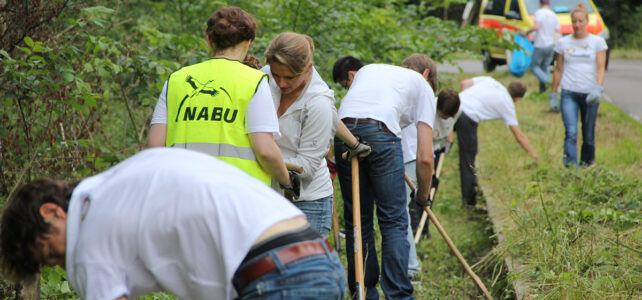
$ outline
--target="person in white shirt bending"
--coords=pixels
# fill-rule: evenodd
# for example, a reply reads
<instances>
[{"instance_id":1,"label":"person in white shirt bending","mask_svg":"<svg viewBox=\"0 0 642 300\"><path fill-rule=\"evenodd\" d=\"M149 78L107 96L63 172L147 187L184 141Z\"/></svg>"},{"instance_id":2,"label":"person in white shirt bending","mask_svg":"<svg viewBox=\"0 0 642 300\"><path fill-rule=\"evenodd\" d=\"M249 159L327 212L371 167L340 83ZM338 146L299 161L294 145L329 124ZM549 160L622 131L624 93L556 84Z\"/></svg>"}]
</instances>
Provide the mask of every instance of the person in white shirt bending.
<instances>
[{"instance_id":1,"label":"person in white shirt bending","mask_svg":"<svg viewBox=\"0 0 642 300\"><path fill-rule=\"evenodd\" d=\"M3 212L0 235L3 271L16 279L33 278L43 265L58 265L66 270L69 281L81 299L133 299L158 291L168 291L180 299L247 299L276 297L285 293L305 298L343 299L345 287L345 273L338 257L316 231L311 229L302 212L264 183L233 166L204 153L176 148L155 148L140 152L106 171L83 180L79 183L49 179L35 180L21 187L9 200Z\"/></svg>"},{"instance_id":2,"label":"person in white shirt bending","mask_svg":"<svg viewBox=\"0 0 642 300\"><path fill-rule=\"evenodd\" d=\"M461 81L460 104L460 113L455 124L459 146L460 172L460 177L462 193L462 199L465 205L474 206L476 202L475 194L478 183L475 170L475 158L478 149L477 128L480 121L499 119L503 119L505 124L509 127L516 140L533 158L538 159L539 155L532 147L528 139L519 128L515 110L514 102L518 101L526 93L526 87L521 81L514 81L506 88L491 77L481 76Z\"/></svg>"},{"instance_id":3,"label":"person in white shirt bending","mask_svg":"<svg viewBox=\"0 0 642 300\"><path fill-rule=\"evenodd\" d=\"M300 197L294 201L295 205L305 213L313 228L320 232L323 236L327 236L331 227L333 200L333 187L325 158L335 133L352 146L351 151L367 155L370 147L359 142L338 119L334 105L334 93L327 85L313 66L314 42L309 36L292 32L286 32L280 34L273 39L265 52L265 57L268 64L260 70L269 75L269 84L277 115L282 136L275 138L285 161L302 167Z\"/></svg>"},{"instance_id":4,"label":"person in white shirt bending","mask_svg":"<svg viewBox=\"0 0 642 300\"><path fill-rule=\"evenodd\" d=\"M375 247L374 222L374 211L375 203L382 239L381 287L386 297L392 299L413 299L413 289L408 274L409 243L406 239L408 224L404 175L404 167L401 143L401 128L408 126L417 126L417 167L418 189L414 200L428 206L430 184L433 171L432 131L436 110L436 101L429 80L437 80L437 73L424 67L411 66L407 68L383 64L372 64L364 66L359 59L350 56L340 58L335 64L333 70L334 81L349 89L341 104L339 116L354 135L358 135L373 148L371 154L359 162L361 208L352 208L352 192L351 165L349 160L337 158L337 167L344 203L344 218L346 230L346 253L354 252L352 209L360 209L361 215L362 244L365 272L364 284L366 289L366 299L378 299L377 283L379 279L379 266ZM348 255L348 280L351 291L355 292L355 264L353 255ZM342 153L347 147L335 138L335 153Z\"/></svg>"},{"instance_id":5,"label":"person in white shirt bending","mask_svg":"<svg viewBox=\"0 0 642 300\"><path fill-rule=\"evenodd\" d=\"M526 35L532 32L536 32L533 42L534 50L531 63L531 70L538 79L540 83L538 92L543 93L546 89L546 84L550 82L550 77L549 66L553 60L554 54L553 47L555 43L555 32L559 32L560 28L559 20L556 14L550 8L550 0L540 0L540 8L534 14L534 26L521 34ZM560 106L556 106L551 103L552 110L558 110Z\"/></svg>"}]
</instances>

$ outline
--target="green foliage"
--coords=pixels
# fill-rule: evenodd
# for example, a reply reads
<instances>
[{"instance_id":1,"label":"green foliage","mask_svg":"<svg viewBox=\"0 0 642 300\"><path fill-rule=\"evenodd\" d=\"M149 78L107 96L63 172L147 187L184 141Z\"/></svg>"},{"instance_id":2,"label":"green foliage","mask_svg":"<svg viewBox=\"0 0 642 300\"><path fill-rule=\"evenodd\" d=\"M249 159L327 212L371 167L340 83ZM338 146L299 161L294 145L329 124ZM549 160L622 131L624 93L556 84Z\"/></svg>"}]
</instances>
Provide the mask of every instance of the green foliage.
<instances>
[{"instance_id":1,"label":"green foliage","mask_svg":"<svg viewBox=\"0 0 642 300\"><path fill-rule=\"evenodd\" d=\"M66 274L65 270L57 266L55 267L43 267L42 272L41 281L42 279L40 294L41 298L46 299L76 299L77 297L73 291L68 280L66 278Z\"/></svg>"}]
</instances>

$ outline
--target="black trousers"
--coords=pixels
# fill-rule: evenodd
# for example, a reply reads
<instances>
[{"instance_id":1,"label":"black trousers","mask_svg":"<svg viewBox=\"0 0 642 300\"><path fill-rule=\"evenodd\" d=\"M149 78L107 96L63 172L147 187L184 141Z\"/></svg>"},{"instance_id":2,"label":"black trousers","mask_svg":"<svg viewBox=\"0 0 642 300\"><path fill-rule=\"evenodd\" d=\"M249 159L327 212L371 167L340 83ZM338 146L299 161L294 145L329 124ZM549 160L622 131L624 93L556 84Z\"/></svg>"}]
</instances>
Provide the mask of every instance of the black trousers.
<instances>
[{"instance_id":1,"label":"black trousers","mask_svg":"<svg viewBox=\"0 0 642 300\"><path fill-rule=\"evenodd\" d=\"M477 135L478 123L469 118L463 111L455 124L454 130L457 132L457 136L459 145L459 163L462 198L464 204L471 205L476 205L475 192L475 188L478 184L475 169L475 157L478 151L478 140Z\"/></svg>"}]
</instances>

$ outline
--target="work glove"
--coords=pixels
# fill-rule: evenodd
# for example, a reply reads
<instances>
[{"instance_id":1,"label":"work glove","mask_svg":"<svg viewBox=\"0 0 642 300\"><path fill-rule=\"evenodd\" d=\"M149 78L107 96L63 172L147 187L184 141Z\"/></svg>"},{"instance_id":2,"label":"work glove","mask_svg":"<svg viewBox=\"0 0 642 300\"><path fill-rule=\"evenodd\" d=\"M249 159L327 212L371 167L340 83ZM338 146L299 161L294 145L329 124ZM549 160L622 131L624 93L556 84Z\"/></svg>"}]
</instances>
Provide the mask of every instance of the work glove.
<instances>
[{"instance_id":1,"label":"work glove","mask_svg":"<svg viewBox=\"0 0 642 300\"><path fill-rule=\"evenodd\" d=\"M555 112L559 112L560 108L560 104L557 92L552 91L552 92L549 93L549 102L551 109Z\"/></svg>"},{"instance_id":2,"label":"work glove","mask_svg":"<svg viewBox=\"0 0 642 300\"><path fill-rule=\"evenodd\" d=\"M349 153L348 159L349 161L352 157L357 156L361 158L367 157L371 152L371 148L367 143L362 141L361 137L358 135L356 135L357 140L357 144L352 147L350 147L347 145Z\"/></svg>"},{"instance_id":3,"label":"work glove","mask_svg":"<svg viewBox=\"0 0 642 300\"><path fill-rule=\"evenodd\" d=\"M417 194L414 190L411 194L413 201L421 207L423 208L428 207L432 207L432 201L430 198L430 194L429 194L427 199L421 199L421 197L420 197L418 192Z\"/></svg>"},{"instance_id":4,"label":"work glove","mask_svg":"<svg viewBox=\"0 0 642 300\"><path fill-rule=\"evenodd\" d=\"M452 142L446 141L444 145L444 154L448 154L453 144Z\"/></svg>"},{"instance_id":5,"label":"work glove","mask_svg":"<svg viewBox=\"0 0 642 300\"><path fill-rule=\"evenodd\" d=\"M586 103L589 105L599 103L602 93L604 90L604 88L600 85L596 85L591 91L586 98Z\"/></svg>"},{"instance_id":6,"label":"work glove","mask_svg":"<svg viewBox=\"0 0 642 300\"><path fill-rule=\"evenodd\" d=\"M288 199L292 200L296 200L299 198L300 194L300 179L299 174L293 171L288 171L290 179L290 185L286 187L287 186L280 185L280 186L284 191L284 196Z\"/></svg>"}]
</instances>

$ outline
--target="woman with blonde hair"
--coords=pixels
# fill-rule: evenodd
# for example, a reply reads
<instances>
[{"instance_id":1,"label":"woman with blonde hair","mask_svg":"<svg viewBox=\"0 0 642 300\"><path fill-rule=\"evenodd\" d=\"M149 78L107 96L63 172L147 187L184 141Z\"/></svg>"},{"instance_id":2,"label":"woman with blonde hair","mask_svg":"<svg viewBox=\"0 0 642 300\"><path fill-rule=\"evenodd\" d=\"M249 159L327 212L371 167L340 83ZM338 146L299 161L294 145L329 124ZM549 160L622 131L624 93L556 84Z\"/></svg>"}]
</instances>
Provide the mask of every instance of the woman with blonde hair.
<instances>
[{"instance_id":1,"label":"woman with blonde hair","mask_svg":"<svg viewBox=\"0 0 642 300\"><path fill-rule=\"evenodd\" d=\"M557 54L556 63L550 97L551 103L557 102L557 88L561 85L561 111L565 130L564 153L563 162L565 166L578 165L577 148L578 112L582 123L582 141L580 165L589 165L593 163L595 158L595 128L598 108L603 89L607 45L603 38L589 33L586 29L588 22L588 12L587 7L580 3L571 11L572 25L574 33L558 40L554 49Z\"/></svg>"},{"instance_id":2,"label":"woman with blonde hair","mask_svg":"<svg viewBox=\"0 0 642 300\"><path fill-rule=\"evenodd\" d=\"M300 197L294 202L306 215L313 228L326 237L329 233L331 221L333 201L333 189L325 157L329 150L332 139L336 133L352 148L351 155L368 155L369 147L359 142L338 119L334 105L334 93L323 80L313 65L314 42L309 36L292 32L286 32L280 34L273 39L265 52L267 65L261 69L270 77L270 86L282 136L276 139L285 161L302 167Z\"/></svg>"}]
</instances>

